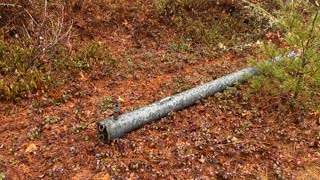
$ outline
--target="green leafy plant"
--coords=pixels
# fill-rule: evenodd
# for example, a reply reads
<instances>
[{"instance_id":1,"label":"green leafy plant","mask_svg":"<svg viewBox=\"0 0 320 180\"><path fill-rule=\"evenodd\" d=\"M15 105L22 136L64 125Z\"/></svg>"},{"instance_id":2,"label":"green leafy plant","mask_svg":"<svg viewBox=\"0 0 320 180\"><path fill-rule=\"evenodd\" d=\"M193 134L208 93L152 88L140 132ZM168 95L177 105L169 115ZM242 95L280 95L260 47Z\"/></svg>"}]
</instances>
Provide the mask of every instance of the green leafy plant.
<instances>
[{"instance_id":1,"label":"green leafy plant","mask_svg":"<svg viewBox=\"0 0 320 180\"><path fill-rule=\"evenodd\" d=\"M44 119L45 122L47 126L57 123L61 120L61 118L57 116L46 116Z\"/></svg>"},{"instance_id":2,"label":"green leafy plant","mask_svg":"<svg viewBox=\"0 0 320 180\"><path fill-rule=\"evenodd\" d=\"M5 177L4 173L1 172L0 175L0 180L3 180Z\"/></svg>"},{"instance_id":3,"label":"green leafy plant","mask_svg":"<svg viewBox=\"0 0 320 180\"><path fill-rule=\"evenodd\" d=\"M27 135L30 140L33 140L39 137L41 132L40 133L40 129L38 128L33 128L29 133L28 131Z\"/></svg>"},{"instance_id":4,"label":"green leafy plant","mask_svg":"<svg viewBox=\"0 0 320 180\"><path fill-rule=\"evenodd\" d=\"M99 105L97 105L102 111L106 111L108 109L112 109L113 107L113 102L112 97L108 96L105 96L103 100L101 100L103 101L97 104Z\"/></svg>"},{"instance_id":5,"label":"green leafy plant","mask_svg":"<svg viewBox=\"0 0 320 180\"><path fill-rule=\"evenodd\" d=\"M75 134L78 133L79 133L84 130L88 127L88 124L86 123L82 123L78 124L74 126L73 126L72 130Z\"/></svg>"},{"instance_id":6,"label":"green leafy plant","mask_svg":"<svg viewBox=\"0 0 320 180\"><path fill-rule=\"evenodd\" d=\"M25 48L15 45L6 43L0 39L0 99L5 98L20 98L25 97L36 89L45 89L42 83L48 80L44 77L48 77L46 73L41 69L33 68L33 63L36 63L32 57L36 50L29 48Z\"/></svg>"},{"instance_id":7,"label":"green leafy plant","mask_svg":"<svg viewBox=\"0 0 320 180\"><path fill-rule=\"evenodd\" d=\"M105 67L109 65L108 61L111 57L107 48L95 41L83 45L79 44L78 49L69 54L68 53L66 47L61 46L54 50L50 50L41 56L42 57L36 55L39 54L38 49L32 46L20 45L7 43L0 39L0 99L11 100L17 101L27 97L31 94L38 92L46 92L55 87L63 85L65 80L77 78L81 77L82 73L96 68L97 72L103 71Z\"/></svg>"},{"instance_id":8,"label":"green leafy plant","mask_svg":"<svg viewBox=\"0 0 320 180\"><path fill-rule=\"evenodd\" d=\"M273 63L269 62L259 63L255 62L256 68L260 71L261 75L254 78L251 82L252 87L256 89L268 89L268 92L278 96L283 99L287 99L291 108L298 104L304 106L315 107L319 103L320 77L320 56L319 52L320 48L320 25L319 8L307 1L302 0L286 2L278 0L280 7L281 5L281 10L277 13L278 17L277 27L283 34L283 43L280 47L270 43L266 43L262 44L261 55L263 59L272 59L279 55L281 55L280 61ZM291 51L295 51L295 57L291 58L285 55Z\"/></svg>"}]
</instances>

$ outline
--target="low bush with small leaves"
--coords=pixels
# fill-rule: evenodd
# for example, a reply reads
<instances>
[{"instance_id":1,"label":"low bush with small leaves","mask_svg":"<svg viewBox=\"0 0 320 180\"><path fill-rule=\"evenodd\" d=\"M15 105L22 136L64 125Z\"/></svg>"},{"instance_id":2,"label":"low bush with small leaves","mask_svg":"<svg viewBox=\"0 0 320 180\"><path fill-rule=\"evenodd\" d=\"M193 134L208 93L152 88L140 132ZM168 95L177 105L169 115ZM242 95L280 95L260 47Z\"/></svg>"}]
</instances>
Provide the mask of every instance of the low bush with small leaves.
<instances>
[{"instance_id":1,"label":"low bush with small leaves","mask_svg":"<svg viewBox=\"0 0 320 180\"><path fill-rule=\"evenodd\" d=\"M35 55L40 51L30 46L27 47L10 44L0 40L0 85L0 99L11 100L19 100L25 98L34 93L42 93L48 91L50 88L65 84L69 79L80 77L81 73L91 70L95 67L100 67L102 71L104 67L108 66L108 62L112 58L108 51L108 48L96 42L89 43L85 45L77 51L73 50L69 55L66 49L62 48L58 51L44 53L40 58ZM47 56L46 58L42 56Z\"/></svg>"},{"instance_id":2,"label":"low bush with small leaves","mask_svg":"<svg viewBox=\"0 0 320 180\"><path fill-rule=\"evenodd\" d=\"M242 44L253 42L261 37L263 30L268 28L268 17L261 15L257 16L257 13L253 14L252 4L246 1L213 1L201 0L197 1L187 0L157 0L155 4L157 14L163 22L171 25L184 34L184 38L191 39L193 43L198 43L212 46L213 47L225 46L230 47ZM254 7L259 7L258 5Z\"/></svg>"},{"instance_id":3,"label":"low bush with small leaves","mask_svg":"<svg viewBox=\"0 0 320 180\"><path fill-rule=\"evenodd\" d=\"M72 7L77 6L77 1L73 1L69 3L63 1L59 2L41 1L37 2L27 1L29 3L23 3L26 1L17 1L12 0L0 4L0 100L10 100L17 101L34 95L43 94L47 92L82 76L84 73L94 69L99 74L104 75L106 69L110 70L110 67L106 67L113 63L115 59L111 56L107 47L103 44L94 40L83 42L74 37L74 23L68 16L66 11L72 11Z\"/></svg>"}]
</instances>

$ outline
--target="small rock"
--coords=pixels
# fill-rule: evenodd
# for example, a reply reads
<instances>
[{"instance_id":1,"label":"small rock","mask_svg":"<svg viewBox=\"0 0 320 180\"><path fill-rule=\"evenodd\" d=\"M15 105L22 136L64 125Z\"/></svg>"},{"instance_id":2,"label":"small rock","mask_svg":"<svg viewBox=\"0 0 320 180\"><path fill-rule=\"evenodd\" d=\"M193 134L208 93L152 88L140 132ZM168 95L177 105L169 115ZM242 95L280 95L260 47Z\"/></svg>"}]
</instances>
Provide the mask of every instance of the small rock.
<instances>
[{"instance_id":1,"label":"small rock","mask_svg":"<svg viewBox=\"0 0 320 180\"><path fill-rule=\"evenodd\" d=\"M29 154L32 153L33 153L38 150L38 148L35 144L31 143L33 144L28 144L30 145L26 148L25 153Z\"/></svg>"},{"instance_id":2,"label":"small rock","mask_svg":"<svg viewBox=\"0 0 320 180\"><path fill-rule=\"evenodd\" d=\"M232 137L231 140L231 142L235 143L239 141L238 140L236 137Z\"/></svg>"},{"instance_id":3,"label":"small rock","mask_svg":"<svg viewBox=\"0 0 320 180\"><path fill-rule=\"evenodd\" d=\"M204 156L201 156L201 158L197 160L201 163L204 163L206 159L205 158Z\"/></svg>"},{"instance_id":4,"label":"small rock","mask_svg":"<svg viewBox=\"0 0 320 180\"><path fill-rule=\"evenodd\" d=\"M301 159L297 159L296 164L300 167L304 166L303 165L303 161Z\"/></svg>"}]
</instances>

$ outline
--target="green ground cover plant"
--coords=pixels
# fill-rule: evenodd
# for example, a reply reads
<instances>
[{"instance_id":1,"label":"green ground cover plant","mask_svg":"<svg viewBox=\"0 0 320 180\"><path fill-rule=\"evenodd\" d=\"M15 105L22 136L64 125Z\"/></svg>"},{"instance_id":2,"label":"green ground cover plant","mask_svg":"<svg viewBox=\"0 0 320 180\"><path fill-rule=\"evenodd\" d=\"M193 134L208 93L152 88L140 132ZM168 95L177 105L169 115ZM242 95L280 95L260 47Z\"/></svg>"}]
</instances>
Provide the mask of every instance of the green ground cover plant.
<instances>
[{"instance_id":1,"label":"green ground cover plant","mask_svg":"<svg viewBox=\"0 0 320 180\"><path fill-rule=\"evenodd\" d=\"M58 87L66 83L72 79L80 77L82 73L87 72L95 67L103 67L108 66L108 63L111 57L106 47L96 42L88 43L84 45L79 45L77 50L71 50L71 52L67 49L61 46L54 49L51 49L45 52L41 52L39 49L32 46L26 46L11 44L0 40L0 89L0 99L11 100L19 100L27 97L31 94L38 93L36 92L43 93L53 87Z\"/></svg>"},{"instance_id":2,"label":"green ground cover plant","mask_svg":"<svg viewBox=\"0 0 320 180\"><path fill-rule=\"evenodd\" d=\"M201 0L197 1L185 0L158 0L155 4L157 15L161 18L164 23L167 23L176 28L184 34L183 38L190 40L195 44L203 44L211 47L215 49L228 49L235 46L239 49L240 48L245 47L245 44L251 43L260 38L263 32L262 29L268 29L270 24L266 23L270 20L271 15L259 14L261 9L258 5L254 6L249 2L244 0L232 1L211 1ZM217 13L217 9L225 13Z\"/></svg>"}]
</instances>

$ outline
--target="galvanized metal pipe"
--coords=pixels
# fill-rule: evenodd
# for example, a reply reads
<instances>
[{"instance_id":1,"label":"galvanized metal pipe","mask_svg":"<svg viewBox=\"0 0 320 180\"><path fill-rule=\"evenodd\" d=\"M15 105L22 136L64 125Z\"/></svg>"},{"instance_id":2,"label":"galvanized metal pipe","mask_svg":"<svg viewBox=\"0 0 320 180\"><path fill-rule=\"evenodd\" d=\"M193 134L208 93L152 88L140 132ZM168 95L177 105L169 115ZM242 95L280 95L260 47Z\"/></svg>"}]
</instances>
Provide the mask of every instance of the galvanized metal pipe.
<instances>
[{"instance_id":1,"label":"galvanized metal pipe","mask_svg":"<svg viewBox=\"0 0 320 180\"><path fill-rule=\"evenodd\" d=\"M199 86L180 93L166 98L154 103L137 110L121 115L116 120L113 118L109 118L102 120L97 123L97 127L99 134L99 139L107 143L116 138L122 137L127 133L139 128L146 124L164 117L169 113L173 111L177 111L187 107L193 104L199 100L223 91L227 88L232 86L238 83L242 83L246 81L246 79L254 76L259 73L252 67L248 67L236 72L224 76L212 81ZM271 60L272 62L281 60L281 55ZM290 59L295 56L294 52L287 54Z\"/></svg>"}]
</instances>

